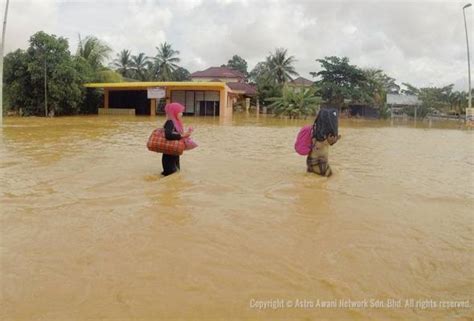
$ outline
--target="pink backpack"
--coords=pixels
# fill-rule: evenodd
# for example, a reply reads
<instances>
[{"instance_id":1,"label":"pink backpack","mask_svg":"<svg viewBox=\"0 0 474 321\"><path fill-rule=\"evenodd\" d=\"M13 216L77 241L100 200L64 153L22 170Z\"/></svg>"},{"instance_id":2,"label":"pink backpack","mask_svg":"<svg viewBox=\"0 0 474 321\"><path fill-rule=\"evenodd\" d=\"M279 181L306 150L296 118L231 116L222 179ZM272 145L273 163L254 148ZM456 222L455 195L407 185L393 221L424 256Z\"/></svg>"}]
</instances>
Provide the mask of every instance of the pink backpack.
<instances>
[{"instance_id":1,"label":"pink backpack","mask_svg":"<svg viewBox=\"0 0 474 321\"><path fill-rule=\"evenodd\" d=\"M295 151L300 155L306 156L307 155L311 152L312 144L312 125L306 125L301 128L296 138L296 141L294 145Z\"/></svg>"}]
</instances>

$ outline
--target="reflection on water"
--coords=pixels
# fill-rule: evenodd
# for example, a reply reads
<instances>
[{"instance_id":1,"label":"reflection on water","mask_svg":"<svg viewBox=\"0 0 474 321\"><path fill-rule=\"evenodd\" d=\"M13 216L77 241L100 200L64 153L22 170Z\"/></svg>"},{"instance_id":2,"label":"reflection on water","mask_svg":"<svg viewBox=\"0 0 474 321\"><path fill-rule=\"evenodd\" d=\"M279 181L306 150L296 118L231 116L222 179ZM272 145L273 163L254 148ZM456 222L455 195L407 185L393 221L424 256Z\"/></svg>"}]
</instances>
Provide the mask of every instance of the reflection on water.
<instances>
[{"instance_id":1,"label":"reflection on water","mask_svg":"<svg viewBox=\"0 0 474 321\"><path fill-rule=\"evenodd\" d=\"M443 319L470 320L472 309L298 309L294 308L258 310L250 307L251 300L286 299L326 300L343 299L420 299L473 301L473 240L474 168L473 133L459 128L458 123L396 123L358 120L341 122L342 140L330 150L330 160L336 175L328 179L305 173L305 159L292 151L294 139L303 121L284 120L267 117L238 116L224 122L214 118L186 118L196 128L195 137L201 147L183 155L181 174L161 178L161 156L146 151L145 142L157 119L141 117L81 117L46 119L6 118L1 133L1 299L0 316L2 320L76 320L231 319L426 320Z\"/></svg>"}]
</instances>

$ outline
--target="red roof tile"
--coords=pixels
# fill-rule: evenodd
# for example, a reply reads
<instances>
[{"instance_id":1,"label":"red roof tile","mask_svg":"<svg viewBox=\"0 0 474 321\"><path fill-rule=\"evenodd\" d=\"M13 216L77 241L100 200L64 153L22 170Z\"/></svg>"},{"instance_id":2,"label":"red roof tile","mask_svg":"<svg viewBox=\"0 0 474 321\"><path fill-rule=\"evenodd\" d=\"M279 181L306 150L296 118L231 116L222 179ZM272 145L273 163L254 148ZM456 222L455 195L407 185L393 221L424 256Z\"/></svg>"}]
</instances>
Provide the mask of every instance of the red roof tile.
<instances>
[{"instance_id":1,"label":"red roof tile","mask_svg":"<svg viewBox=\"0 0 474 321\"><path fill-rule=\"evenodd\" d=\"M226 83L226 85L232 90L240 91L244 91L245 95L255 95L257 92L255 87L247 83L231 82Z\"/></svg>"},{"instance_id":2,"label":"red roof tile","mask_svg":"<svg viewBox=\"0 0 474 321\"><path fill-rule=\"evenodd\" d=\"M302 77L299 77L295 79L291 81L290 80L290 85L303 86L309 86L313 85L313 82L307 79Z\"/></svg>"},{"instance_id":3,"label":"red roof tile","mask_svg":"<svg viewBox=\"0 0 474 321\"><path fill-rule=\"evenodd\" d=\"M245 75L238 71L225 67L211 67L207 69L202 71L198 71L191 74L191 78L197 77L214 78L245 78Z\"/></svg>"}]
</instances>

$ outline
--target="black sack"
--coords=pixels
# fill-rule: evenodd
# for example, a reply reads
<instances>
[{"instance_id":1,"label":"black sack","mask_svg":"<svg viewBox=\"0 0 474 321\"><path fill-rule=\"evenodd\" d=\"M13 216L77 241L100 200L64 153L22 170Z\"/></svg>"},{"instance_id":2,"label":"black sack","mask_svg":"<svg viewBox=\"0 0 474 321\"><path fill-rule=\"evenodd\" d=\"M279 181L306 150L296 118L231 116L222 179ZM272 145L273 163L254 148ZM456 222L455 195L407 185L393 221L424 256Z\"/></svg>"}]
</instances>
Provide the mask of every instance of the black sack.
<instances>
[{"instance_id":1,"label":"black sack","mask_svg":"<svg viewBox=\"0 0 474 321\"><path fill-rule=\"evenodd\" d=\"M324 108L320 110L318 115L313 126L313 137L318 141L322 141L326 140L329 135L338 137L338 110L335 108Z\"/></svg>"}]
</instances>

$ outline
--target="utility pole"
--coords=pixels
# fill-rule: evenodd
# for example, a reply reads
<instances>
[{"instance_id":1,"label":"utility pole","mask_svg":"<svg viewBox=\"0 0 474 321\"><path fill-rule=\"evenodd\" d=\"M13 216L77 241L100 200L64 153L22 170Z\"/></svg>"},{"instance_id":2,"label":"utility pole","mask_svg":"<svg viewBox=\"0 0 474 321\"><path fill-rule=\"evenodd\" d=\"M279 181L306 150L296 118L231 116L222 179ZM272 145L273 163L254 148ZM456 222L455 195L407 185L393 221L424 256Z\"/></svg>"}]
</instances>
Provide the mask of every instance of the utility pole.
<instances>
[{"instance_id":1,"label":"utility pole","mask_svg":"<svg viewBox=\"0 0 474 321\"><path fill-rule=\"evenodd\" d=\"M48 115L47 97L47 73L46 58L46 54L44 54L44 91L45 109L45 117L49 116Z\"/></svg>"},{"instance_id":2,"label":"utility pole","mask_svg":"<svg viewBox=\"0 0 474 321\"><path fill-rule=\"evenodd\" d=\"M5 34L6 30L7 18L9 4L9 0L6 0L6 5L4 17L2 35L0 51L0 126L3 122L3 62L4 54Z\"/></svg>"},{"instance_id":3,"label":"utility pole","mask_svg":"<svg viewBox=\"0 0 474 321\"><path fill-rule=\"evenodd\" d=\"M469 109L466 110L466 121L468 121L468 110L471 112L472 105L471 82L470 60L469 42L467 24L466 20L465 9L472 6L471 2L470 4L466 4L463 8L463 13L465 29L466 37L467 50L468 66L468 87L469 85L468 94L468 107Z\"/></svg>"}]
</instances>

